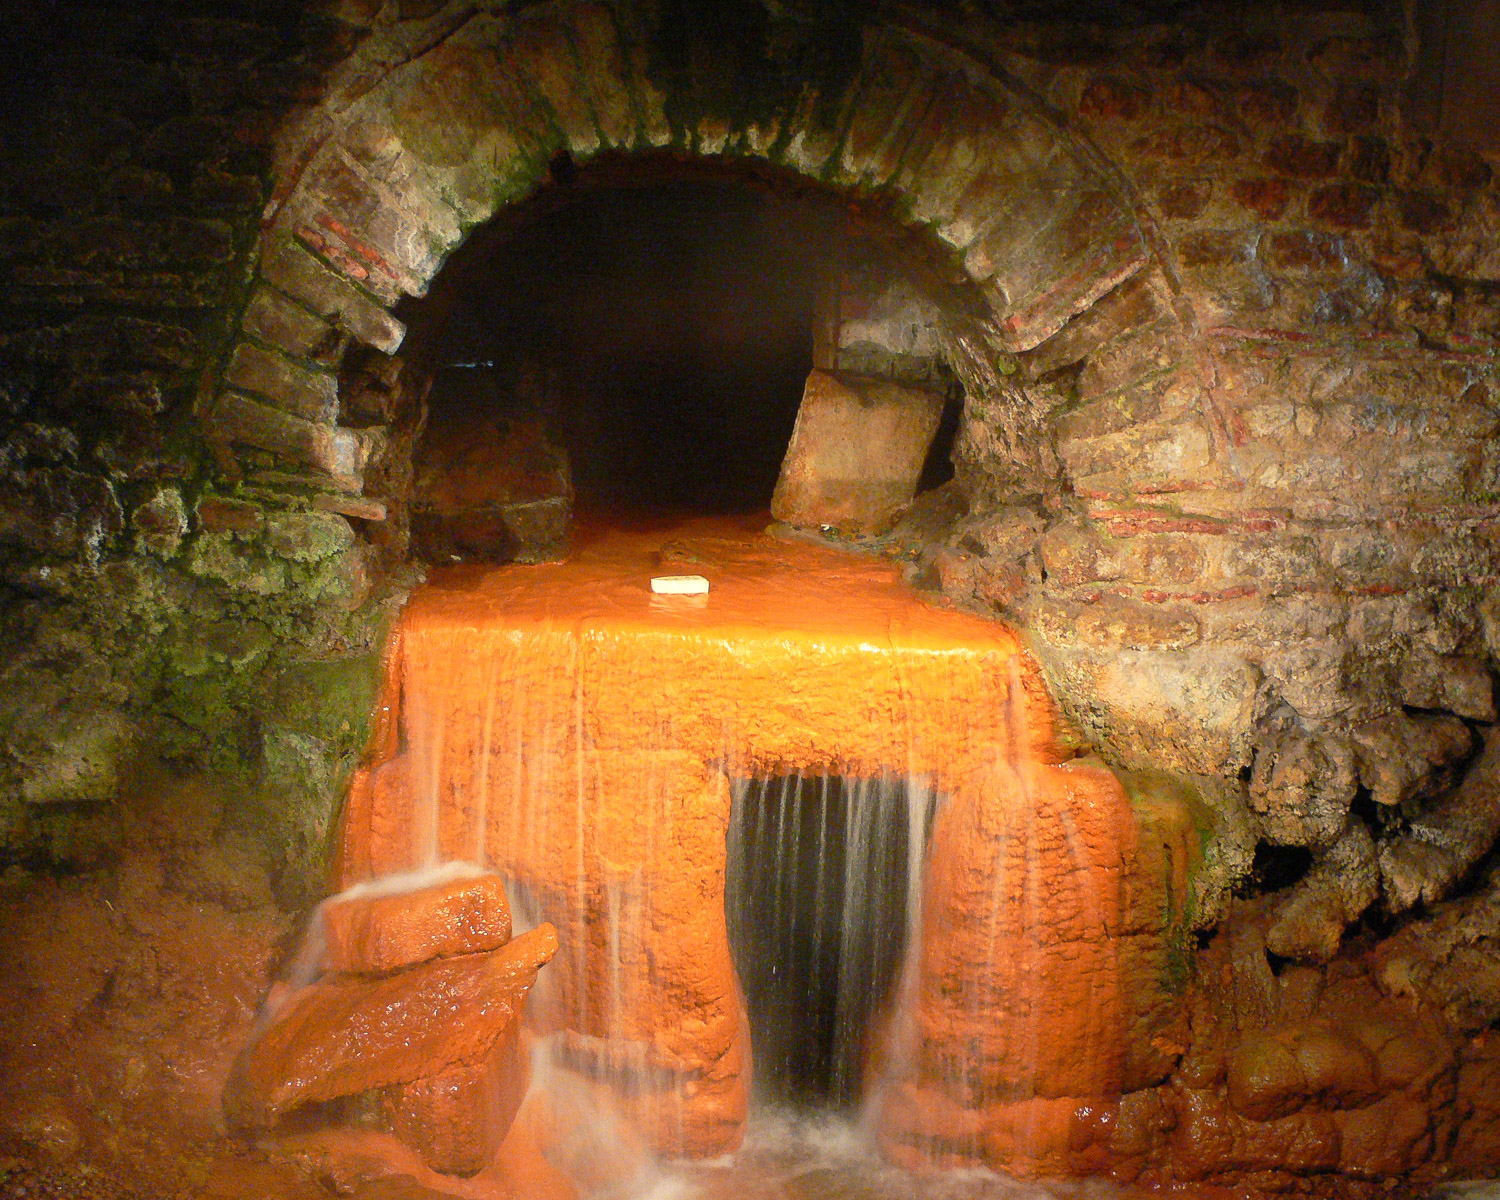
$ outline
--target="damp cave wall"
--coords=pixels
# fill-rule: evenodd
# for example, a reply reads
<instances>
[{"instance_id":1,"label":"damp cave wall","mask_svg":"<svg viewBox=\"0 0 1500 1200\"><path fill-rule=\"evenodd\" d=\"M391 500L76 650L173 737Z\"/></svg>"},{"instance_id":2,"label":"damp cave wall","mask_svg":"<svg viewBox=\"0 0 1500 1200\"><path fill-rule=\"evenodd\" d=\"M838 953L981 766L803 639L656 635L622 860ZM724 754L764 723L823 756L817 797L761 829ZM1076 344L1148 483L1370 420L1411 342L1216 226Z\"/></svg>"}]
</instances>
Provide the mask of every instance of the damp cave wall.
<instances>
[{"instance_id":1,"label":"damp cave wall","mask_svg":"<svg viewBox=\"0 0 1500 1200\"><path fill-rule=\"evenodd\" d=\"M1417 778L1425 749L1403 715L1448 715L1481 732L1495 719L1492 672L1500 639L1495 573L1500 486L1494 350L1500 334L1500 196L1494 143L1462 98L1483 71L1483 7L1323 3L931 6L902 13L1007 78L1107 184L1145 253L1140 267L1023 345L965 327L988 361L954 365L969 389L951 488L926 502L897 537L916 578L960 603L1022 622L1081 743L1126 768L1185 777L1227 815L1229 874L1244 870L1257 840L1329 851L1376 767L1361 771L1370 722L1396 721L1386 754ZM82 868L108 860L121 800L158 769L207 772L228 797L226 822L258 830L290 904L313 894L342 789L367 735L383 635L413 577L386 537L379 487L401 438L337 392L337 372L352 342L373 343L378 379L399 380L398 329L383 312L397 293L332 241L298 243L319 274L322 301L266 284L261 218L301 166L291 151L351 61L394 61L439 49L460 8L418 0L243 3L68 4L10 19L4 53L22 68L0 111L0 587L0 851L7 862ZM735 9L755 34L740 55L690 53L711 27L684 5L621 9L626 26L669 31L646 56L673 105L670 151L702 151L693 116L729 92L773 103L794 81L834 94L876 5L792 6L790 40L752 3ZM221 421L225 379L274 426L269 436ZM557 19L563 54L579 62L566 17ZM552 5L522 5L546 27Z\"/></svg>"}]
</instances>

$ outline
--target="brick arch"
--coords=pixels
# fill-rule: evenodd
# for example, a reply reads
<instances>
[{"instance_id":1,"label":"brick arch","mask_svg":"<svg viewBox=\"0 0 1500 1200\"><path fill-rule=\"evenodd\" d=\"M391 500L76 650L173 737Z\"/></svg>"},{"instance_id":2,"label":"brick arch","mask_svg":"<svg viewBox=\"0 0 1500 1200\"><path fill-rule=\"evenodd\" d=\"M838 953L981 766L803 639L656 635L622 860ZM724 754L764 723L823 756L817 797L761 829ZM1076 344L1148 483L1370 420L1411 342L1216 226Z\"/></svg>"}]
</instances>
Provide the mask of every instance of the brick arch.
<instances>
[{"instance_id":1,"label":"brick arch","mask_svg":"<svg viewBox=\"0 0 1500 1200\"><path fill-rule=\"evenodd\" d=\"M787 61L746 65L730 49L706 64L678 46L675 65L661 35L606 1L552 0L511 13L479 12L454 3L424 21L401 22L376 31L338 71L323 101L284 133L276 194L267 211L254 284L203 421L210 441L256 446L330 476L336 489L359 492L363 466L379 434L339 427L335 368L349 338L393 354L405 331L389 311L403 295L420 296L450 254L472 230L542 185L560 154L581 162L602 153L666 152L770 164L856 197L875 199L905 225L928 232L974 284L992 319L992 342L1001 353L1030 352L1151 263L1151 251L1126 194L1105 166L1000 69L894 15L876 15L852 37L847 27L800 25Z\"/></svg>"}]
</instances>

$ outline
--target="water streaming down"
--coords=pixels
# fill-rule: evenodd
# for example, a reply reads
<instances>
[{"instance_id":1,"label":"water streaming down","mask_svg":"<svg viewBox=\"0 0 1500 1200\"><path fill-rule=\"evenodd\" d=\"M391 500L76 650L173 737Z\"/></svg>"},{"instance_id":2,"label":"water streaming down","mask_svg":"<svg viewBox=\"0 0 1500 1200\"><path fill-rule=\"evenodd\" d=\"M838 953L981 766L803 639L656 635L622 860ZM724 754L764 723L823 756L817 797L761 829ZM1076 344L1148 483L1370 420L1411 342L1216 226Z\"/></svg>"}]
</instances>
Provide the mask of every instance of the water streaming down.
<instances>
[{"instance_id":1,"label":"water streaming down","mask_svg":"<svg viewBox=\"0 0 1500 1200\"><path fill-rule=\"evenodd\" d=\"M871 1033L885 1026L908 939L915 937L921 895L920 872L933 796L919 781L795 775L733 782L726 891L729 936L753 1031L755 1099L767 1103L849 1109L861 1101Z\"/></svg>"},{"instance_id":2,"label":"water streaming down","mask_svg":"<svg viewBox=\"0 0 1500 1200\"><path fill-rule=\"evenodd\" d=\"M863 1106L884 1153L900 1164L989 1165L1026 1172L1075 1170L1107 1129L1109 1104L1148 1065L1126 1061L1124 1026L1148 1019L1159 965L1162 917L1174 904L1172 874L1141 849L1130 807L1112 774L1057 753L1045 688L1012 634L1001 625L923 604L886 564L765 538L747 525L721 522L667 531L590 534L567 564L439 569L406 608L390 659L378 745L352 785L335 882L340 885L450 859L476 860L508 879L519 921L552 921L562 946L531 997L528 1018L539 1049L529 1120L554 1160L596 1186L660 1157L709 1158L740 1146L749 1109L752 1050L760 1036L774 1055L776 1031L751 1024L768 1005L762 974L801 971L826 997L824 1102ZM693 571L711 578L708 597L652 597L649 575ZM777 958L792 942L808 953L800 965Z\"/></svg>"}]
</instances>

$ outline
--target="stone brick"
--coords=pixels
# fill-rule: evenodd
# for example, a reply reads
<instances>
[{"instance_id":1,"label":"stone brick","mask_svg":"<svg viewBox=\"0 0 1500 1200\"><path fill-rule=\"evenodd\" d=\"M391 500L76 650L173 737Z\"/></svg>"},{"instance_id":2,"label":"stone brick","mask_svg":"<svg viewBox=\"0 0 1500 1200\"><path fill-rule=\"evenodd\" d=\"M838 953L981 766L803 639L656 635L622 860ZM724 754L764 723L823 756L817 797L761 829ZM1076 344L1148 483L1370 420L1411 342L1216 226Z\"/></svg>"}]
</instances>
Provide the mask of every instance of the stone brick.
<instances>
[{"instance_id":1,"label":"stone brick","mask_svg":"<svg viewBox=\"0 0 1500 1200\"><path fill-rule=\"evenodd\" d=\"M184 565L190 574L201 579L217 581L232 591L251 596L266 597L283 593L287 585L287 572L284 564L255 553L228 534L203 533L193 539L184 558Z\"/></svg>"},{"instance_id":2,"label":"stone brick","mask_svg":"<svg viewBox=\"0 0 1500 1200\"><path fill-rule=\"evenodd\" d=\"M241 395L226 391L220 395L207 415L206 428L211 437L260 448L327 473L336 482L350 490L357 490L367 454L365 443L354 431L311 422Z\"/></svg>"},{"instance_id":3,"label":"stone brick","mask_svg":"<svg viewBox=\"0 0 1500 1200\"><path fill-rule=\"evenodd\" d=\"M1402 191L1397 194L1397 208L1398 218L1402 227L1419 234L1433 234L1451 230L1456 223L1449 205L1438 195L1417 191Z\"/></svg>"},{"instance_id":4,"label":"stone brick","mask_svg":"<svg viewBox=\"0 0 1500 1200\"><path fill-rule=\"evenodd\" d=\"M1254 256L1253 241L1244 231L1234 229L1196 230L1180 239L1177 247L1180 261L1185 268L1220 267L1248 261Z\"/></svg>"},{"instance_id":5,"label":"stone brick","mask_svg":"<svg viewBox=\"0 0 1500 1200\"><path fill-rule=\"evenodd\" d=\"M1077 394L1082 401L1125 387L1170 368L1176 361L1180 350L1175 336L1177 329L1175 320L1163 319L1152 325L1140 327L1121 336L1095 351L1085 362L1077 383Z\"/></svg>"},{"instance_id":6,"label":"stone brick","mask_svg":"<svg viewBox=\"0 0 1500 1200\"><path fill-rule=\"evenodd\" d=\"M1214 61L1224 69L1235 72L1248 72L1260 70L1272 59L1281 53L1283 46L1282 39L1274 32L1262 30L1253 32L1240 31L1222 36L1214 41L1211 51Z\"/></svg>"},{"instance_id":7,"label":"stone brick","mask_svg":"<svg viewBox=\"0 0 1500 1200\"><path fill-rule=\"evenodd\" d=\"M1218 125L1185 125L1156 130L1136 141L1132 147L1133 152L1143 156L1184 163L1202 163L1223 161L1235 157L1240 151L1239 139L1233 131Z\"/></svg>"},{"instance_id":8,"label":"stone brick","mask_svg":"<svg viewBox=\"0 0 1500 1200\"><path fill-rule=\"evenodd\" d=\"M1344 159L1343 171L1357 182L1379 185L1386 184L1390 175L1390 148L1385 139L1373 136L1351 137Z\"/></svg>"},{"instance_id":9,"label":"stone brick","mask_svg":"<svg viewBox=\"0 0 1500 1200\"><path fill-rule=\"evenodd\" d=\"M169 559L176 556L188 527L186 511L180 490L174 487L156 487L150 497L137 506L132 512L131 521L138 546L160 558Z\"/></svg>"},{"instance_id":10,"label":"stone brick","mask_svg":"<svg viewBox=\"0 0 1500 1200\"><path fill-rule=\"evenodd\" d=\"M198 524L202 530L212 533L257 533L264 525L264 516L260 507L250 502L212 495L205 495L199 499L196 509Z\"/></svg>"},{"instance_id":11,"label":"stone brick","mask_svg":"<svg viewBox=\"0 0 1500 1200\"><path fill-rule=\"evenodd\" d=\"M1332 141L1316 141L1300 134L1283 134L1272 138L1262 158L1262 162L1267 168L1292 177L1304 179L1319 179L1328 177L1334 172L1339 158L1340 144Z\"/></svg>"},{"instance_id":12,"label":"stone brick","mask_svg":"<svg viewBox=\"0 0 1500 1200\"><path fill-rule=\"evenodd\" d=\"M1158 187L1156 193L1156 207L1162 216L1171 219L1191 220L1200 216L1212 198L1213 185L1210 180L1198 179L1164 184Z\"/></svg>"},{"instance_id":13,"label":"stone brick","mask_svg":"<svg viewBox=\"0 0 1500 1200\"><path fill-rule=\"evenodd\" d=\"M1089 191L1077 196L1076 206L1060 214L1051 226L1039 232L1029 245L1015 245L1016 260L1006 273L996 272L996 279L1003 287L1000 297L988 288L985 296L1001 315L1002 337L1012 351L1028 349L1056 333L1072 318L1145 267L1150 256L1134 216L1112 196L1102 191Z\"/></svg>"},{"instance_id":14,"label":"stone brick","mask_svg":"<svg viewBox=\"0 0 1500 1200\"><path fill-rule=\"evenodd\" d=\"M1050 338L1025 354L1023 361L1028 377L1035 379L1065 365L1079 362L1103 344L1132 329L1157 322L1171 313L1152 286L1161 282L1154 272L1142 272L1121 284L1076 317Z\"/></svg>"},{"instance_id":15,"label":"stone brick","mask_svg":"<svg viewBox=\"0 0 1500 1200\"><path fill-rule=\"evenodd\" d=\"M124 514L113 487L104 479L64 467L16 471L0 479L0 543L10 543L39 554L63 557L97 557L107 542L124 531Z\"/></svg>"},{"instance_id":16,"label":"stone brick","mask_svg":"<svg viewBox=\"0 0 1500 1200\"><path fill-rule=\"evenodd\" d=\"M1171 84L1163 93L1163 107L1165 112L1187 117L1210 118L1218 116L1221 107L1219 94L1203 85L1190 80L1184 80Z\"/></svg>"},{"instance_id":17,"label":"stone brick","mask_svg":"<svg viewBox=\"0 0 1500 1200\"><path fill-rule=\"evenodd\" d=\"M234 348L224 379L234 387L263 399L284 411L313 422L333 423L338 412L337 379L330 373L321 371L250 342L242 342Z\"/></svg>"},{"instance_id":18,"label":"stone brick","mask_svg":"<svg viewBox=\"0 0 1500 1200\"><path fill-rule=\"evenodd\" d=\"M1265 220L1277 220L1286 210L1290 196L1290 188L1285 180L1276 178L1248 178L1235 181L1231 188L1231 193L1236 203L1254 212Z\"/></svg>"},{"instance_id":19,"label":"stone brick","mask_svg":"<svg viewBox=\"0 0 1500 1200\"><path fill-rule=\"evenodd\" d=\"M1402 704L1410 708L1447 711L1475 721L1492 722L1496 719L1494 681L1486 664L1481 660L1455 655L1442 657L1413 655L1402 664L1398 684Z\"/></svg>"},{"instance_id":20,"label":"stone brick","mask_svg":"<svg viewBox=\"0 0 1500 1200\"><path fill-rule=\"evenodd\" d=\"M905 144L905 130L915 110L925 103L926 90L930 83L931 69L913 48L894 37L880 37L868 45L861 73L860 102L855 106L835 170L835 182L848 186L863 184L877 187L887 182L898 167Z\"/></svg>"},{"instance_id":21,"label":"stone brick","mask_svg":"<svg viewBox=\"0 0 1500 1200\"><path fill-rule=\"evenodd\" d=\"M1079 101L1079 115L1088 118L1120 120L1133 120L1146 113L1150 105L1150 94L1145 89L1109 77L1097 77L1085 87Z\"/></svg>"},{"instance_id":22,"label":"stone brick","mask_svg":"<svg viewBox=\"0 0 1500 1200\"><path fill-rule=\"evenodd\" d=\"M607 7L602 5L575 5L569 14L574 43L577 47L585 96L606 145L618 148L631 148L637 135L637 123L629 90L625 83L629 73L618 31Z\"/></svg>"},{"instance_id":23,"label":"stone brick","mask_svg":"<svg viewBox=\"0 0 1500 1200\"><path fill-rule=\"evenodd\" d=\"M1295 116L1298 99L1297 92L1290 88L1271 85L1255 85L1242 89L1238 97L1238 110L1242 118L1252 125L1285 128Z\"/></svg>"},{"instance_id":24,"label":"stone brick","mask_svg":"<svg viewBox=\"0 0 1500 1200\"><path fill-rule=\"evenodd\" d=\"M1274 233L1264 240L1261 252L1263 260L1270 269L1292 273L1321 273L1336 272L1343 269L1344 261L1341 239L1334 236L1306 231Z\"/></svg>"},{"instance_id":25,"label":"stone brick","mask_svg":"<svg viewBox=\"0 0 1500 1200\"><path fill-rule=\"evenodd\" d=\"M1118 432L1141 422L1156 419L1162 412L1160 389L1154 381L1146 386L1113 393L1098 399L1081 403L1060 414L1054 423L1057 437L1064 440L1085 439Z\"/></svg>"},{"instance_id":26,"label":"stone brick","mask_svg":"<svg viewBox=\"0 0 1500 1200\"><path fill-rule=\"evenodd\" d=\"M242 330L263 341L270 343L291 354L326 362L340 344L340 335L333 327L310 311L264 283L258 283L253 293L242 320Z\"/></svg>"},{"instance_id":27,"label":"stone brick","mask_svg":"<svg viewBox=\"0 0 1500 1200\"><path fill-rule=\"evenodd\" d=\"M1380 113L1380 88L1372 83L1345 82L1339 84L1326 107L1326 125L1331 132L1358 133L1364 132L1377 123Z\"/></svg>"},{"instance_id":28,"label":"stone brick","mask_svg":"<svg viewBox=\"0 0 1500 1200\"><path fill-rule=\"evenodd\" d=\"M265 544L272 553L291 561L303 563L319 561L347 551L354 543L354 534L347 521L338 515L319 511L283 511L267 514L265 526Z\"/></svg>"},{"instance_id":29,"label":"stone brick","mask_svg":"<svg viewBox=\"0 0 1500 1200\"><path fill-rule=\"evenodd\" d=\"M1119 596L1105 595L1095 602L1084 606L1076 616L1076 634L1084 644L1107 650L1183 650L1199 641L1198 623L1192 614L1181 609L1138 603Z\"/></svg>"},{"instance_id":30,"label":"stone brick","mask_svg":"<svg viewBox=\"0 0 1500 1200\"><path fill-rule=\"evenodd\" d=\"M1381 194L1377 189L1359 184L1336 184L1318 189L1309 197L1307 209L1309 216L1315 220L1342 227L1363 229L1369 227L1371 213Z\"/></svg>"},{"instance_id":31,"label":"stone brick","mask_svg":"<svg viewBox=\"0 0 1500 1200\"><path fill-rule=\"evenodd\" d=\"M1093 487L1109 490L1129 480L1131 488L1165 490L1172 484L1199 476L1213 459L1212 444L1206 429L1196 420L1183 422L1155 421L1101 437L1059 442L1059 453L1078 488Z\"/></svg>"},{"instance_id":32,"label":"stone brick","mask_svg":"<svg viewBox=\"0 0 1500 1200\"><path fill-rule=\"evenodd\" d=\"M589 109L576 65L570 32L557 16L544 12L516 22L516 34L507 49L507 59L552 109L557 127L563 133L568 148L575 157L590 156L600 148L600 135Z\"/></svg>"},{"instance_id":33,"label":"stone brick","mask_svg":"<svg viewBox=\"0 0 1500 1200\"><path fill-rule=\"evenodd\" d=\"M1117 558L1108 548L1096 531L1080 525L1058 524L1046 531L1039 543L1039 553L1049 588L1075 588L1091 582L1111 580L1121 576Z\"/></svg>"},{"instance_id":34,"label":"stone brick","mask_svg":"<svg viewBox=\"0 0 1500 1200\"><path fill-rule=\"evenodd\" d=\"M388 513L386 502L378 499L327 494L313 496L311 504L316 508L356 519L379 522L387 519Z\"/></svg>"},{"instance_id":35,"label":"stone brick","mask_svg":"<svg viewBox=\"0 0 1500 1200\"><path fill-rule=\"evenodd\" d=\"M261 275L271 285L294 298L356 338L386 353L395 353L404 335L404 327L373 299L317 261L309 251L284 235L277 235L268 247L261 263Z\"/></svg>"}]
</instances>

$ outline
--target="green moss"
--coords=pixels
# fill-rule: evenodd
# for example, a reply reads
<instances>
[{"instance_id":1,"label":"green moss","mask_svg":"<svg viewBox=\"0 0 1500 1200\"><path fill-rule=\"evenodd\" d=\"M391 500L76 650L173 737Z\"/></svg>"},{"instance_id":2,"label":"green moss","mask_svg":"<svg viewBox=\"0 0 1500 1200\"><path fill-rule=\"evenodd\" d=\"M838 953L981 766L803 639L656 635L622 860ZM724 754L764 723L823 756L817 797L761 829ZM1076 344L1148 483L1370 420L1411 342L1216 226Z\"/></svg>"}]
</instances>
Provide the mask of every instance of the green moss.
<instances>
[{"instance_id":1,"label":"green moss","mask_svg":"<svg viewBox=\"0 0 1500 1200\"><path fill-rule=\"evenodd\" d=\"M377 650L339 659L292 664L279 671L269 689L269 711L278 724L290 731L319 739L331 745L340 754L359 753L365 745L379 694L381 657Z\"/></svg>"}]
</instances>

